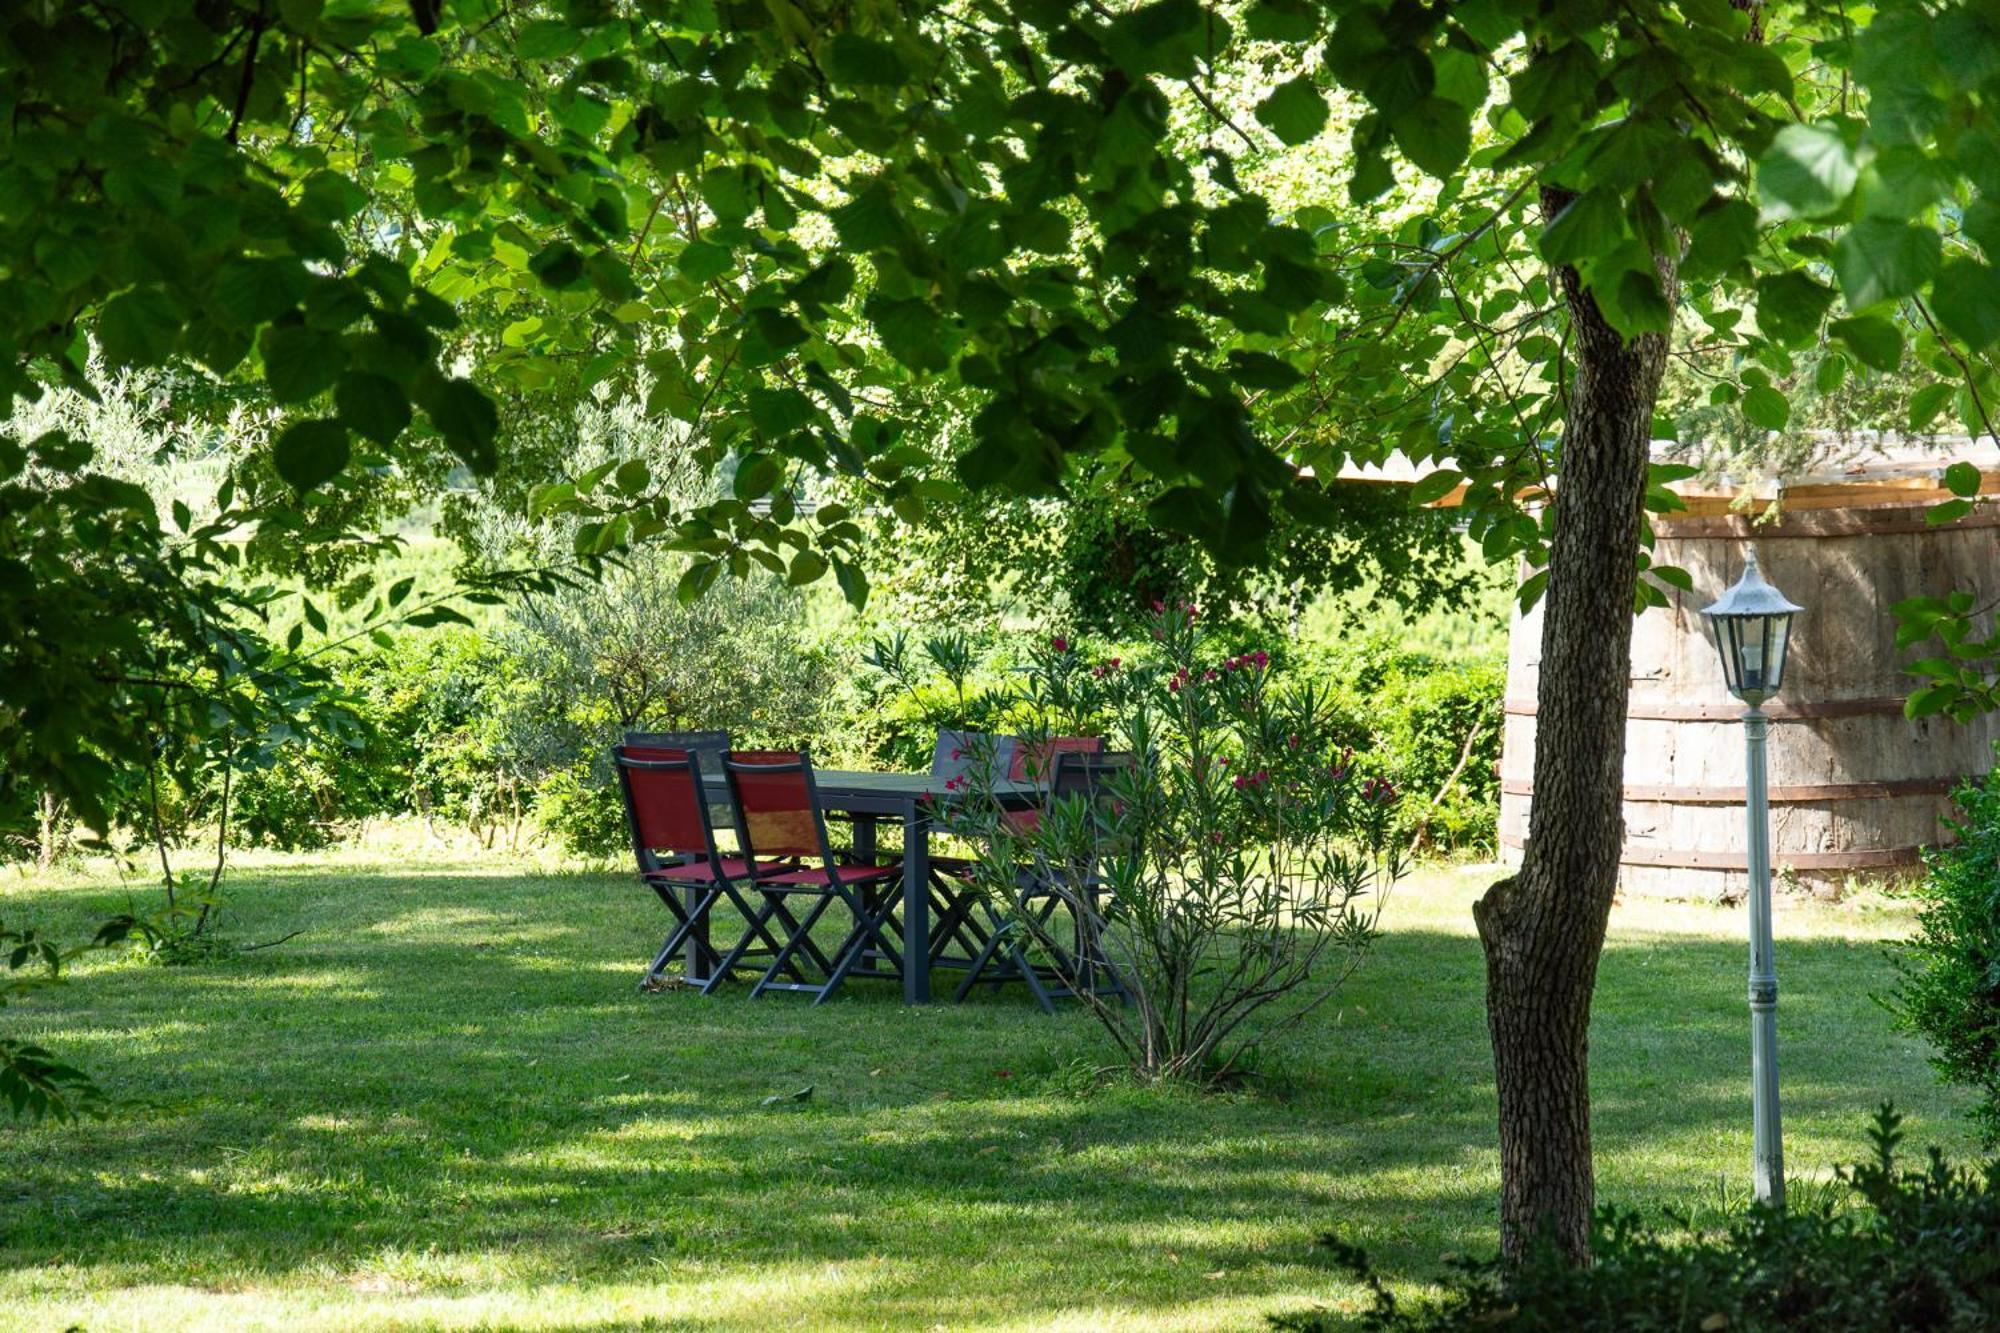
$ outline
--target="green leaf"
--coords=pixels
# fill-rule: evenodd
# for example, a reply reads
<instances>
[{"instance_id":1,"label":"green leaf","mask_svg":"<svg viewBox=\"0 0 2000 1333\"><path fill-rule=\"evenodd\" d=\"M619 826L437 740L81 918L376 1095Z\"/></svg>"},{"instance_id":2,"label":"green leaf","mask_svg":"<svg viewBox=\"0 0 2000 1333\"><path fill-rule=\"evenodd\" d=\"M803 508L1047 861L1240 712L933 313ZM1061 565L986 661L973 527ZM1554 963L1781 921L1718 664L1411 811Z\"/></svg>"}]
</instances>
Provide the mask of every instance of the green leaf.
<instances>
[{"instance_id":1,"label":"green leaf","mask_svg":"<svg viewBox=\"0 0 2000 1333\"><path fill-rule=\"evenodd\" d=\"M1704 208L1690 225L1688 254L1683 266L1683 276L1692 280L1719 276L1729 271L1754 250L1757 242L1758 219L1756 210L1742 200L1728 199Z\"/></svg>"},{"instance_id":2,"label":"green leaf","mask_svg":"<svg viewBox=\"0 0 2000 1333\"><path fill-rule=\"evenodd\" d=\"M1904 707L1905 718L1912 720L1942 712L1954 702L1961 692L1960 687L1952 683L1939 683L1926 686L1916 691L1907 698Z\"/></svg>"},{"instance_id":3,"label":"green leaf","mask_svg":"<svg viewBox=\"0 0 2000 1333\"><path fill-rule=\"evenodd\" d=\"M841 32L827 45L826 72L835 82L862 87L894 87L909 82L909 70L894 48L888 43L859 36L851 32Z\"/></svg>"},{"instance_id":4,"label":"green leaf","mask_svg":"<svg viewBox=\"0 0 2000 1333\"><path fill-rule=\"evenodd\" d=\"M337 339L326 333L295 325L267 327L259 342L267 383L275 400L286 404L308 401L332 387L341 372L344 355Z\"/></svg>"},{"instance_id":5,"label":"green leaf","mask_svg":"<svg viewBox=\"0 0 2000 1333\"><path fill-rule=\"evenodd\" d=\"M1904 349L1904 336L1893 321L1881 315L1864 315L1836 321L1829 326L1829 331L1843 342L1864 365L1881 372L1892 373L1900 367Z\"/></svg>"},{"instance_id":6,"label":"green leaf","mask_svg":"<svg viewBox=\"0 0 2000 1333\"><path fill-rule=\"evenodd\" d=\"M800 551L793 559L786 581L790 586L803 586L813 583L823 576L829 567L826 559L817 552L808 549Z\"/></svg>"},{"instance_id":7,"label":"green leaf","mask_svg":"<svg viewBox=\"0 0 2000 1333\"><path fill-rule=\"evenodd\" d=\"M392 443L411 422L411 411L407 395L397 384L383 376L362 372L349 372L340 378L335 391L335 404L342 423L363 437L384 445Z\"/></svg>"},{"instance_id":8,"label":"green leaf","mask_svg":"<svg viewBox=\"0 0 2000 1333\"><path fill-rule=\"evenodd\" d=\"M114 367L158 365L167 359L179 338L184 312L163 290L148 287L127 291L108 302L99 314L96 331L106 359Z\"/></svg>"},{"instance_id":9,"label":"green leaf","mask_svg":"<svg viewBox=\"0 0 2000 1333\"><path fill-rule=\"evenodd\" d=\"M1771 221L1821 216L1837 210L1853 190L1860 171L1853 151L1839 132L1826 126L1795 124L1780 130L1758 163L1757 182L1764 219Z\"/></svg>"},{"instance_id":10,"label":"green leaf","mask_svg":"<svg viewBox=\"0 0 2000 1333\"><path fill-rule=\"evenodd\" d=\"M1463 164L1471 142L1470 113L1465 106L1431 95L1394 121L1392 127L1396 141L1410 161L1431 176L1442 179L1452 176Z\"/></svg>"},{"instance_id":11,"label":"green leaf","mask_svg":"<svg viewBox=\"0 0 2000 1333\"><path fill-rule=\"evenodd\" d=\"M836 580L848 602L857 610L865 608L869 593L869 585L865 572L858 566L850 562L836 558L833 563Z\"/></svg>"},{"instance_id":12,"label":"green leaf","mask_svg":"<svg viewBox=\"0 0 2000 1333\"><path fill-rule=\"evenodd\" d=\"M1306 0L1259 0L1245 14L1247 32L1253 38L1260 41L1293 42L1309 41L1323 33L1324 15Z\"/></svg>"},{"instance_id":13,"label":"green leaf","mask_svg":"<svg viewBox=\"0 0 2000 1333\"><path fill-rule=\"evenodd\" d=\"M1298 145L1313 139L1325 126L1329 117L1329 109L1323 96L1311 79L1301 75L1281 85L1255 108L1255 116L1288 145Z\"/></svg>"},{"instance_id":14,"label":"green leaf","mask_svg":"<svg viewBox=\"0 0 2000 1333\"><path fill-rule=\"evenodd\" d=\"M1834 291L1801 272L1790 271L1761 280L1757 287L1757 314L1759 328L1769 337L1783 344L1801 344L1816 337L1821 321L1834 299Z\"/></svg>"},{"instance_id":15,"label":"green leaf","mask_svg":"<svg viewBox=\"0 0 2000 1333\"><path fill-rule=\"evenodd\" d=\"M1983 351L2000 338L2000 276L1990 265L1966 259L1956 259L1941 268L1933 287L1931 307L1940 322L1974 352Z\"/></svg>"},{"instance_id":16,"label":"green leaf","mask_svg":"<svg viewBox=\"0 0 2000 1333\"><path fill-rule=\"evenodd\" d=\"M798 389L787 386L774 389L754 388L749 395L750 412L753 423L760 434L772 440L798 429L813 418L814 410L810 399Z\"/></svg>"},{"instance_id":17,"label":"green leaf","mask_svg":"<svg viewBox=\"0 0 2000 1333\"><path fill-rule=\"evenodd\" d=\"M722 572L723 566L721 560L709 559L692 562L676 586L676 600L683 605L690 605L711 587Z\"/></svg>"},{"instance_id":18,"label":"green leaf","mask_svg":"<svg viewBox=\"0 0 2000 1333\"><path fill-rule=\"evenodd\" d=\"M497 467L496 441L498 421L495 405L482 391L468 380L427 377L418 383L415 398L452 450L479 476L491 475Z\"/></svg>"},{"instance_id":19,"label":"green leaf","mask_svg":"<svg viewBox=\"0 0 2000 1333\"><path fill-rule=\"evenodd\" d=\"M1447 496L1464 481L1462 474L1453 470L1446 469L1432 472L1419 480L1412 486L1409 496L1410 503L1415 506L1429 505Z\"/></svg>"},{"instance_id":20,"label":"green leaf","mask_svg":"<svg viewBox=\"0 0 2000 1333\"><path fill-rule=\"evenodd\" d=\"M1957 386L1949 381L1927 385L1912 395L1909 408L1908 427L1913 433L1925 430L1949 402Z\"/></svg>"},{"instance_id":21,"label":"green leaf","mask_svg":"<svg viewBox=\"0 0 2000 1333\"><path fill-rule=\"evenodd\" d=\"M582 285L585 280L585 269L583 257L575 247L565 242L555 241L546 246L529 260L529 268L545 285L560 290Z\"/></svg>"},{"instance_id":22,"label":"green leaf","mask_svg":"<svg viewBox=\"0 0 2000 1333\"><path fill-rule=\"evenodd\" d=\"M1949 465L1944 471L1943 480L1947 488L1956 496L1963 498L1975 497L1980 491L1982 479L1979 469L1973 464L1961 461Z\"/></svg>"},{"instance_id":23,"label":"green leaf","mask_svg":"<svg viewBox=\"0 0 2000 1333\"><path fill-rule=\"evenodd\" d=\"M1833 264L1849 307L1858 309L1912 295L1938 272L1941 246L1937 231L1885 218L1868 218L1851 226L1834 247Z\"/></svg>"},{"instance_id":24,"label":"green leaf","mask_svg":"<svg viewBox=\"0 0 2000 1333\"><path fill-rule=\"evenodd\" d=\"M1617 194L1607 188L1587 192L1572 200L1542 231L1539 246L1543 257L1552 264L1573 265L1585 259L1609 253L1623 241L1625 232L1621 205Z\"/></svg>"},{"instance_id":25,"label":"green leaf","mask_svg":"<svg viewBox=\"0 0 2000 1333\"><path fill-rule=\"evenodd\" d=\"M337 477L349 462L350 450L347 432L339 422L327 419L306 419L294 423L279 436L274 448L273 463L280 476L302 495Z\"/></svg>"},{"instance_id":26,"label":"green leaf","mask_svg":"<svg viewBox=\"0 0 2000 1333\"><path fill-rule=\"evenodd\" d=\"M697 241L689 244L682 250L675 264L682 275L697 283L705 283L727 271L733 262L731 253L727 248L709 241Z\"/></svg>"},{"instance_id":27,"label":"green leaf","mask_svg":"<svg viewBox=\"0 0 2000 1333\"><path fill-rule=\"evenodd\" d=\"M1656 565L1650 568L1650 573L1662 582L1683 592L1691 592L1695 589L1692 575L1684 568L1668 565Z\"/></svg>"},{"instance_id":28,"label":"green leaf","mask_svg":"<svg viewBox=\"0 0 2000 1333\"><path fill-rule=\"evenodd\" d=\"M1779 431L1784 429L1790 418L1790 405L1784 396L1776 390L1767 386L1756 386L1745 391L1741 401L1742 413L1751 423L1767 430Z\"/></svg>"},{"instance_id":29,"label":"green leaf","mask_svg":"<svg viewBox=\"0 0 2000 1333\"><path fill-rule=\"evenodd\" d=\"M832 210L830 215L843 245L854 252L897 246L906 236L906 226L896 208L893 197L887 186L878 180L871 183L847 203Z\"/></svg>"},{"instance_id":30,"label":"green leaf","mask_svg":"<svg viewBox=\"0 0 2000 1333\"><path fill-rule=\"evenodd\" d=\"M1229 355L1229 375L1240 387L1277 392L1290 388L1302 381L1303 374L1289 363L1268 353L1237 351Z\"/></svg>"},{"instance_id":31,"label":"green leaf","mask_svg":"<svg viewBox=\"0 0 2000 1333\"><path fill-rule=\"evenodd\" d=\"M768 495L778 487L783 477L782 467L778 459L770 454L756 453L743 458L738 465L733 479L732 490L736 499L748 501Z\"/></svg>"},{"instance_id":32,"label":"green leaf","mask_svg":"<svg viewBox=\"0 0 2000 1333\"><path fill-rule=\"evenodd\" d=\"M1607 321L1620 333L1628 338L1649 332L1665 332L1671 327L1672 311L1655 272L1650 269L1627 268L1618 272L1615 289L1608 297L1601 287L1592 287L1603 308Z\"/></svg>"},{"instance_id":33,"label":"green leaf","mask_svg":"<svg viewBox=\"0 0 2000 1333\"><path fill-rule=\"evenodd\" d=\"M1926 524L1930 526L1938 526L1957 521L1971 514L1976 507L1971 499L1960 498L1940 503L1929 508L1925 513Z\"/></svg>"},{"instance_id":34,"label":"green leaf","mask_svg":"<svg viewBox=\"0 0 2000 1333\"><path fill-rule=\"evenodd\" d=\"M950 348L947 331L943 321L929 303L920 299L890 300L879 297L870 297L864 309L887 351L900 362L916 370L942 370L949 364Z\"/></svg>"},{"instance_id":35,"label":"green leaf","mask_svg":"<svg viewBox=\"0 0 2000 1333\"><path fill-rule=\"evenodd\" d=\"M305 291L304 275L295 261L250 257L226 262L218 268L214 282L214 295L217 308L239 327L248 330L269 322L296 308Z\"/></svg>"}]
</instances>

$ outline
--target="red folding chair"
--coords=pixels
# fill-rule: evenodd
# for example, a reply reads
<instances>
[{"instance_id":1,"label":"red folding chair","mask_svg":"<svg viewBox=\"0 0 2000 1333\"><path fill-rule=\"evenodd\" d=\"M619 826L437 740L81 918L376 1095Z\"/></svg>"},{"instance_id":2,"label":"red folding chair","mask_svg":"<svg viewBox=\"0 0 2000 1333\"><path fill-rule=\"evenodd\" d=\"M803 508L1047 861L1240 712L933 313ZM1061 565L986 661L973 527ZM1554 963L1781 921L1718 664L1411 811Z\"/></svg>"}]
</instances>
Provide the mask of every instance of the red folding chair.
<instances>
[{"instance_id":1,"label":"red folding chair","mask_svg":"<svg viewBox=\"0 0 2000 1333\"><path fill-rule=\"evenodd\" d=\"M1011 781L1033 783L1045 792L1052 790L1061 756L1068 754L1095 756L1103 753L1105 742L1102 736L1049 736L1037 738L1016 737L1008 775ZM1040 810L1031 808L1007 812L1006 821L1017 830L1032 830L1040 821Z\"/></svg>"},{"instance_id":2,"label":"red folding chair","mask_svg":"<svg viewBox=\"0 0 2000 1333\"><path fill-rule=\"evenodd\" d=\"M710 994L742 959L776 956L778 942L754 922L755 913L737 887L754 873L748 857L726 857L718 850L705 792L699 752L686 749L624 745L613 749L640 878L654 891L676 921L673 929L640 982L642 989L655 982L677 952L689 951L688 979ZM729 954L729 967L709 938L714 908L726 899L749 925ZM750 946L761 941L765 948L753 951Z\"/></svg>"},{"instance_id":3,"label":"red folding chair","mask_svg":"<svg viewBox=\"0 0 2000 1333\"><path fill-rule=\"evenodd\" d=\"M1059 763L1066 754L1095 755L1103 753L1104 738L1083 736L1019 737L978 737L968 733L941 732L932 764L934 777L947 757L960 765L952 775L969 773L975 763L993 765L994 776L1039 787L1045 795L1052 789ZM986 969L996 944L981 918L982 894L971 886L976 864L966 859L933 857L933 966L960 969L976 974ZM1041 811L1031 806L1000 811L999 819L1010 832L1026 835L1038 825Z\"/></svg>"},{"instance_id":4,"label":"red folding chair","mask_svg":"<svg viewBox=\"0 0 2000 1333\"><path fill-rule=\"evenodd\" d=\"M814 994L814 1004L825 1003L851 975L899 980L903 960L889 929L901 892L899 865L841 863L830 842L809 756L803 751L738 751L724 758L744 853L754 866L750 887L765 900L752 921L753 930L767 930L775 923L785 937L771 964L752 990L753 999L773 989ZM854 923L830 955L813 942L810 931L836 902L848 908ZM798 974L801 959L812 963L823 979L815 983ZM888 961L888 970L857 968L864 956ZM790 867L765 867L758 859L790 858ZM800 917L791 905L803 899L811 904ZM732 950L720 966L735 965L740 952ZM792 981L778 980L787 971L796 975Z\"/></svg>"},{"instance_id":5,"label":"red folding chair","mask_svg":"<svg viewBox=\"0 0 2000 1333\"><path fill-rule=\"evenodd\" d=\"M1073 808L1087 821L1082 830L1093 846L1085 865L1052 864L1037 856L1037 865L1018 868L1011 918L998 904L981 900L988 917L987 941L973 959L953 999L962 1003L976 984L1002 985L1015 980L1023 982L1046 1012L1055 1013L1055 999L1095 995L1130 1000L1130 993L1102 948L1105 923L1098 859L1104 852L1103 841L1114 825L1117 785L1131 769L1132 755L1071 748L1059 752L1045 787L1052 802L1079 802ZM1067 951L1053 942L1057 912L1066 912L1074 942ZM1049 964L1035 963L1023 946L1023 935L1031 936L1038 952L1049 955Z\"/></svg>"}]
</instances>

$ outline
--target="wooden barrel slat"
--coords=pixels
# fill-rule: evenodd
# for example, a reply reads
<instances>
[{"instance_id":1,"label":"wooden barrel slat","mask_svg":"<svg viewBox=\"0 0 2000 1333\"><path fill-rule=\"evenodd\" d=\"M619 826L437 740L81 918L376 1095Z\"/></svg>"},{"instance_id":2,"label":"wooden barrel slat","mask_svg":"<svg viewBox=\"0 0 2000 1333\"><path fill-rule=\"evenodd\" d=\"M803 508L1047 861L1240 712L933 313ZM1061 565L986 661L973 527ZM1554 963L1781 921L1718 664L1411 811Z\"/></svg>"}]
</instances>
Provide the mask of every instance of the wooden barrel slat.
<instances>
[{"instance_id":1,"label":"wooden barrel slat","mask_svg":"<svg viewBox=\"0 0 2000 1333\"><path fill-rule=\"evenodd\" d=\"M1896 848L1892 849L1821 853L1790 853L1774 857L1774 871L1886 870L1917 865L1921 860L1921 848ZM1648 848L1626 852L1622 862L1628 866L1746 871L1747 861L1746 853ZM1520 838L1503 837L1503 844L1517 852L1526 846Z\"/></svg>"},{"instance_id":2,"label":"wooden barrel slat","mask_svg":"<svg viewBox=\"0 0 2000 1333\"><path fill-rule=\"evenodd\" d=\"M1949 795L1967 780L1966 776L1917 778L1864 782L1769 785L1766 798L1772 803L1785 804L1900 797ZM1748 796L1744 786L1658 785L1626 784L1621 797L1626 802L1662 802L1696 804L1744 804ZM1501 785L1502 793L1529 797L1533 796L1533 782L1517 779L1504 779Z\"/></svg>"},{"instance_id":3,"label":"wooden barrel slat","mask_svg":"<svg viewBox=\"0 0 2000 1333\"><path fill-rule=\"evenodd\" d=\"M1892 605L1906 598L1973 586L2000 564L2000 511L1981 511L1961 523L1930 527L1922 503L1861 509L1820 508L1783 514L1773 523L1754 527L1740 515L1656 520L1656 562L1685 568L1694 582L1692 594L1661 585L1669 605L1648 611L1635 622L1624 775L1624 879L1627 889L1698 898L1740 893L1744 883L1742 706L1729 696L1700 610L1737 578L1750 540L1770 581L1806 608L1795 623L1784 693L1768 706L1773 861L1820 882L1906 871L1918 862L1921 848L1946 838L1951 791L1967 777L1991 769L2000 720L1905 719L1901 703L1912 683L1902 672ZM1530 831L1541 618L1539 607L1515 620L1505 698L1500 839L1504 857L1516 861Z\"/></svg>"}]
</instances>

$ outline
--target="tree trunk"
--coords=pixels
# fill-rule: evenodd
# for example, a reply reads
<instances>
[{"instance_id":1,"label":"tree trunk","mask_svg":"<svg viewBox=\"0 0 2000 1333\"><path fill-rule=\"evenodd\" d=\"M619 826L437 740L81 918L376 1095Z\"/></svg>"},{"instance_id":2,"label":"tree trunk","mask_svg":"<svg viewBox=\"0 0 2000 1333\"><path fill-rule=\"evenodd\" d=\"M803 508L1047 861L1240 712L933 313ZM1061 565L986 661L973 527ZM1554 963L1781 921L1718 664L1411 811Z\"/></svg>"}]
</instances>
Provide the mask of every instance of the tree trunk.
<instances>
[{"instance_id":1,"label":"tree trunk","mask_svg":"<svg viewBox=\"0 0 2000 1333\"><path fill-rule=\"evenodd\" d=\"M1636 573L1652 418L1668 348L1666 336L1647 334L1626 343L1606 322L1572 269L1559 271L1577 349L1562 449L1544 611L1530 836L1518 876L1495 884L1473 909L1487 962L1489 1024L1495 1059L1502 1165L1502 1247L1511 1258L1543 1230L1578 1262L1586 1262L1594 1201L1587 1065L1588 1025L1597 964L1604 941L1623 838L1621 788ZM1544 189L1541 208L1551 218L1572 198L1565 191ZM1669 267L1661 272L1671 305L1674 285Z\"/></svg>"}]
</instances>

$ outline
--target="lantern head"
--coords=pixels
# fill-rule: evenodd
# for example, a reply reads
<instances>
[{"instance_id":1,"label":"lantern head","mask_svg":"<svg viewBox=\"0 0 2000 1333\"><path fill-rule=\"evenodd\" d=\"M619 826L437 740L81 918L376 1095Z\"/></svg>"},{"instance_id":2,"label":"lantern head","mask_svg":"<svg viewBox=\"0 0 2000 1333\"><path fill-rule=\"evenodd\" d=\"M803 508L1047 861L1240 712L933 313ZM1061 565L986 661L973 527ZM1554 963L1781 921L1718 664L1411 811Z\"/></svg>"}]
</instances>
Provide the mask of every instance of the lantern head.
<instances>
[{"instance_id":1,"label":"lantern head","mask_svg":"<svg viewBox=\"0 0 2000 1333\"><path fill-rule=\"evenodd\" d=\"M1801 610L1762 577L1753 549L1747 556L1744 572L1737 582L1703 612L1713 625L1727 684L1731 693L1753 708L1777 693L1783 680L1792 617Z\"/></svg>"}]
</instances>

